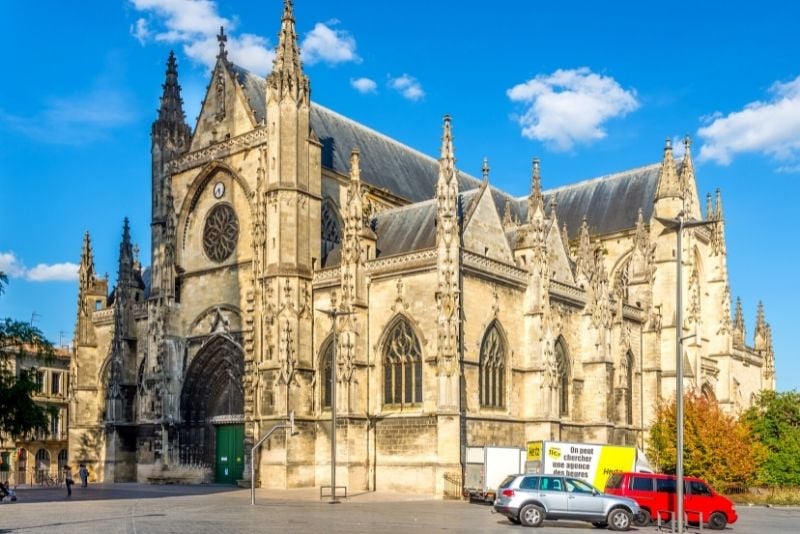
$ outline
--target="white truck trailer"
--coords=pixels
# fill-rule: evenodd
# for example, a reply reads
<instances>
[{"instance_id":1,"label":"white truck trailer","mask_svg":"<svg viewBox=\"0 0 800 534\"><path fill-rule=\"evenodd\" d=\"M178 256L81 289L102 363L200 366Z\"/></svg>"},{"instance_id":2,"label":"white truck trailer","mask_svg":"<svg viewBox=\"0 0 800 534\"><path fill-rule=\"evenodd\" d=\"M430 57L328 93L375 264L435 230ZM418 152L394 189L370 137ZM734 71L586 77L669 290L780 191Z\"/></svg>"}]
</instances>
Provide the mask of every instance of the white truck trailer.
<instances>
[{"instance_id":1,"label":"white truck trailer","mask_svg":"<svg viewBox=\"0 0 800 534\"><path fill-rule=\"evenodd\" d=\"M498 487L508 475L524 473L528 452L525 448L513 447L486 446L482 447L466 447L466 468L464 490L471 500L482 500L493 501Z\"/></svg>"}]
</instances>

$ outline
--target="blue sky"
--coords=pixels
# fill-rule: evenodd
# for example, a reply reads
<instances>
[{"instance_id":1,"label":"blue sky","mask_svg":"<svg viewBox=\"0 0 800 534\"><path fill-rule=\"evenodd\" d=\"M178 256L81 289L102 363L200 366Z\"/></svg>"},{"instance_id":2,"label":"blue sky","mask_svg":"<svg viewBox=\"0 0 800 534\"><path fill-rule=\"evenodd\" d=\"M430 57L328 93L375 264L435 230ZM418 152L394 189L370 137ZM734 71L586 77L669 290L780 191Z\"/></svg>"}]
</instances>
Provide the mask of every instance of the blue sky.
<instances>
[{"instance_id":1,"label":"blue sky","mask_svg":"<svg viewBox=\"0 0 800 534\"><path fill-rule=\"evenodd\" d=\"M452 114L459 168L478 176L483 156L489 157L492 183L520 196L528 191L531 156L540 155L545 188L660 161L664 139L693 135L700 194L723 188L732 294L742 298L751 343L757 300L763 300L774 337L779 389L800 388L800 331L794 323L800 290L794 267L800 264L797 235L793 227L795 203L800 194L800 52L795 30L800 8L786 2L652 3L648 2L420 1L389 2L296 0L295 13L314 100L429 154L437 155L442 114ZM231 59L262 74L267 72L282 13L281 1L108 0L89 2L0 2L7 51L4 81L0 88L0 269L12 274L7 292L0 300L0 315L31 319L55 342L71 340L76 304L75 270L84 230L91 231L97 270L114 278L123 217L127 215L144 263L149 263L150 125L155 116L168 51L176 50L187 115L192 126L204 94L219 25L225 24Z\"/></svg>"}]
</instances>

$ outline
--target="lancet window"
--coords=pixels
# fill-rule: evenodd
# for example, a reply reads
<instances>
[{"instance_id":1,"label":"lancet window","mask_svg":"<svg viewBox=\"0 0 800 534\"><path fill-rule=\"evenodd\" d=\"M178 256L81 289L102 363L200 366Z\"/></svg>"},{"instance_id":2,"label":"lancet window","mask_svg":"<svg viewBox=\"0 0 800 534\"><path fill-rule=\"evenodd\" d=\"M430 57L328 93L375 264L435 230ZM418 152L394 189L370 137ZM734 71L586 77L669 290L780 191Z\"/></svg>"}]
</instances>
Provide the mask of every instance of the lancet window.
<instances>
[{"instance_id":1,"label":"lancet window","mask_svg":"<svg viewBox=\"0 0 800 534\"><path fill-rule=\"evenodd\" d=\"M422 362L420 344L418 339L408 321L400 318L392 327L386 338L383 357L384 371L384 401L385 405L401 407L422 403Z\"/></svg>"},{"instance_id":2,"label":"lancet window","mask_svg":"<svg viewBox=\"0 0 800 534\"><path fill-rule=\"evenodd\" d=\"M556 365L558 380L558 394L559 416L565 416L569 415L569 390L571 372L565 341L560 337L556 342L554 351L555 355Z\"/></svg>"},{"instance_id":3,"label":"lancet window","mask_svg":"<svg viewBox=\"0 0 800 534\"><path fill-rule=\"evenodd\" d=\"M480 403L482 407L490 407L495 408L504 407L506 347L497 324L493 323L485 335L481 345L480 358Z\"/></svg>"}]
</instances>

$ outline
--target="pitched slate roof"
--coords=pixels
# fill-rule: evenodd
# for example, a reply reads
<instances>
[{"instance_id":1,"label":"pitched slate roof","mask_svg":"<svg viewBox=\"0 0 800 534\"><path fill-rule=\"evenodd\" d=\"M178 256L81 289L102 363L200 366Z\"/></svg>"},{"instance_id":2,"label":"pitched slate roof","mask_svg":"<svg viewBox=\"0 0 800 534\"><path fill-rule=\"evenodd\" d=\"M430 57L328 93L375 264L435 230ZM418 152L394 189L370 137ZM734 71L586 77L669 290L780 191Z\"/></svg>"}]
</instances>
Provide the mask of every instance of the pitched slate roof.
<instances>
[{"instance_id":1,"label":"pitched slate roof","mask_svg":"<svg viewBox=\"0 0 800 534\"><path fill-rule=\"evenodd\" d=\"M634 227L638 217L638 210L642 208L644 220L648 220L652 214L660 164L657 163L560 187L543 192L546 210L548 210L554 196L557 204L557 215L560 225L567 224L569 234L572 238L578 234L584 215L589 224L591 234L606 234ZM519 217L521 223L527 222L527 196L515 199L512 212Z\"/></svg>"},{"instance_id":2,"label":"pitched slate roof","mask_svg":"<svg viewBox=\"0 0 800 534\"><path fill-rule=\"evenodd\" d=\"M322 143L322 165L344 175L349 175L350 152L354 147L360 150L361 179L371 185L413 202L427 200L434 197L439 168L437 160L318 104L311 102L311 127ZM265 97L266 83L265 79L234 65L232 68L259 122L265 120ZM479 187L481 181L459 170L459 190L467 190Z\"/></svg>"},{"instance_id":3,"label":"pitched slate roof","mask_svg":"<svg viewBox=\"0 0 800 534\"><path fill-rule=\"evenodd\" d=\"M437 160L318 104L311 103L311 127L322 143L322 162L325 167L348 176L350 152L356 146L361 152L361 178L365 182L416 204L383 212L377 218L378 249L381 255L398 253L430 247L434 243L435 204L433 200L438 174ZM566 222L570 236L577 236L583 216L587 217L592 234L605 234L634 227L641 207L645 220L650 218L658 179L659 163L600 177L545 191L545 206L549 208L552 197L556 195L559 224ZM257 120L265 121L265 79L235 65L231 65ZM527 196L516 198L495 188L490 188L501 218L508 202L513 216L524 225L527 218ZM459 190L465 192L477 189L482 181L459 170Z\"/></svg>"}]
</instances>

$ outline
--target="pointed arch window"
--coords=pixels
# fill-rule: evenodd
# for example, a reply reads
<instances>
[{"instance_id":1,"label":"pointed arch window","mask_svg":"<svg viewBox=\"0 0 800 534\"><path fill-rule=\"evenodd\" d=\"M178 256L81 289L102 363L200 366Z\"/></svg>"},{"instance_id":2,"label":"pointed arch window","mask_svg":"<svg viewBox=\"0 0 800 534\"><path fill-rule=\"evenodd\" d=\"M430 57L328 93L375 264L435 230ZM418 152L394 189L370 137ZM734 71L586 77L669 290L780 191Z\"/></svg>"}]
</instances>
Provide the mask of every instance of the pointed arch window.
<instances>
[{"instance_id":1,"label":"pointed arch window","mask_svg":"<svg viewBox=\"0 0 800 534\"><path fill-rule=\"evenodd\" d=\"M497 324L493 323L487 331L481 344L480 359L480 403L482 407L499 408L504 407L506 347Z\"/></svg>"},{"instance_id":2,"label":"pointed arch window","mask_svg":"<svg viewBox=\"0 0 800 534\"><path fill-rule=\"evenodd\" d=\"M558 396L559 416L565 416L569 415L569 388L571 371L566 346L563 337L559 337L555 345L554 353L555 353L556 366L558 381Z\"/></svg>"},{"instance_id":3,"label":"pointed arch window","mask_svg":"<svg viewBox=\"0 0 800 534\"><path fill-rule=\"evenodd\" d=\"M332 391L332 370L333 348L333 343L329 340L324 346L320 360L321 396L321 405L323 409L331 409Z\"/></svg>"},{"instance_id":4,"label":"pointed arch window","mask_svg":"<svg viewBox=\"0 0 800 534\"><path fill-rule=\"evenodd\" d=\"M323 202L322 209L322 233L321 237L322 245L322 257L326 258L331 251L341 242L341 236L339 220L336 212L336 208L332 201L327 199Z\"/></svg>"},{"instance_id":5,"label":"pointed arch window","mask_svg":"<svg viewBox=\"0 0 800 534\"><path fill-rule=\"evenodd\" d=\"M422 400L422 362L420 344L418 339L408 321L401 318L392 327L386 338L383 357L384 371L384 403L389 406L402 406L419 404Z\"/></svg>"}]
</instances>

